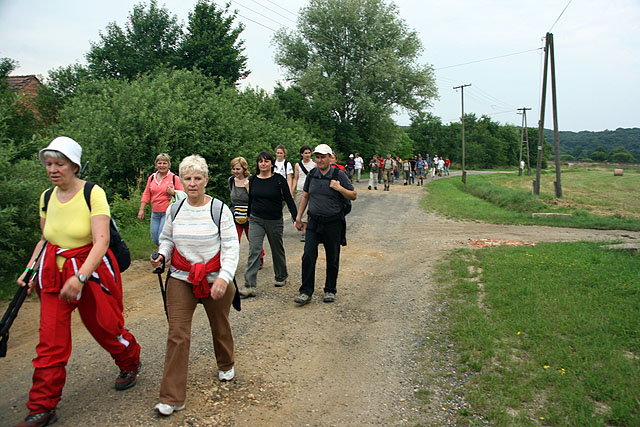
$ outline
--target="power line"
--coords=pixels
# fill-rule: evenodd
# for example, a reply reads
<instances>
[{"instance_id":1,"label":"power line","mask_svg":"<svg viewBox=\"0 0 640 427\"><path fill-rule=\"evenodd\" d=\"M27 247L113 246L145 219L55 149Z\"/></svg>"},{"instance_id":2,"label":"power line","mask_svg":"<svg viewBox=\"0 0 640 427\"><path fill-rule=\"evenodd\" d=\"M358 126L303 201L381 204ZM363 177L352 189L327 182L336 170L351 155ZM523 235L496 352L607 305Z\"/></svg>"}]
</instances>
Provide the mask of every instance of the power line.
<instances>
[{"instance_id":1,"label":"power line","mask_svg":"<svg viewBox=\"0 0 640 427\"><path fill-rule=\"evenodd\" d=\"M572 1L573 0L569 0L569 1L556 20L548 31L548 32L552 32L551 31L559 20L566 10Z\"/></svg>"},{"instance_id":2,"label":"power line","mask_svg":"<svg viewBox=\"0 0 640 427\"><path fill-rule=\"evenodd\" d=\"M244 5L235 0L233 0L233 2L240 6L244 7L244 8L273 22L283 27L290 28L286 25L280 22L267 16Z\"/></svg>"},{"instance_id":3,"label":"power line","mask_svg":"<svg viewBox=\"0 0 640 427\"><path fill-rule=\"evenodd\" d=\"M298 14L290 11L287 9L270 0L265 0L268 2L274 5L287 12L296 17L297 17Z\"/></svg>"},{"instance_id":4,"label":"power line","mask_svg":"<svg viewBox=\"0 0 640 427\"><path fill-rule=\"evenodd\" d=\"M530 52L535 51L542 49L543 48L534 48L536 49L531 49L519 52L512 53L488 58L472 61L464 63L447 66L434 69L434 71L437 71L450 68L467 65L486 61L517 55Z\"/></svg>"},{"instance_id":5,"label":"power line","mask_svg":"<svg viewBox=\"0 0 640 427\"><path fill-rule=\"evenodd\" d=\"M288 17L283 15L276 11L262 4L255 0L250 0L254 3L262 7L279 16L295 24L296 22Z\"/></svg>"}]
</instances>

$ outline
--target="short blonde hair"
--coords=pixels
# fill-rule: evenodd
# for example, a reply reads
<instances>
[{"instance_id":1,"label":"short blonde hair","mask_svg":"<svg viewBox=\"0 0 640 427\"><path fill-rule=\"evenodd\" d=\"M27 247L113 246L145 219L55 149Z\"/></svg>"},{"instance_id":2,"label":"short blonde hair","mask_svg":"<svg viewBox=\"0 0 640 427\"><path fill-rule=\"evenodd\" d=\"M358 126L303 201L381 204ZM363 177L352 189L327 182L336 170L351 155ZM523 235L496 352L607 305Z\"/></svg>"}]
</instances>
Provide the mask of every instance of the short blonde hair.
<instances>
[{"instance_id":1,"label":"short blonde hair","mask_svg":"<svg viewBox=\"0 0 640 427\"><path fill-rule=\"evenodd\" d=\"M161 153L157 155L154 164L155 164L159 161L165 161L169 163L169 168L171 164L171 158L169 154L165 153Z\"/></svg>"},{"instance_id":2,"label":"short blonde hair","mask_svg":"<svg viewBox=\"0 0 640 427\"><path fill-rule=\"evenodd\" d=\"M235 165L241 165L239 166L243 168L243 176L247 178L250 174L248 170L248 164L245 158L240 156L231 160L230 165L232 169Z\"/></svg>"},{"instance_id":3,"label":"short blonde hair","mask_svg":"<svg viewBox=\"0 0 640 427\"><path fill-rule=\"evenodd\" d=\"M186 173L191 172L200 173L206 178L208 178L208 166L206 160L202 156L194 154L186 157L181 162L179 166L179 173L180 177L184 176Z\"/></svg>"}]
</instances>

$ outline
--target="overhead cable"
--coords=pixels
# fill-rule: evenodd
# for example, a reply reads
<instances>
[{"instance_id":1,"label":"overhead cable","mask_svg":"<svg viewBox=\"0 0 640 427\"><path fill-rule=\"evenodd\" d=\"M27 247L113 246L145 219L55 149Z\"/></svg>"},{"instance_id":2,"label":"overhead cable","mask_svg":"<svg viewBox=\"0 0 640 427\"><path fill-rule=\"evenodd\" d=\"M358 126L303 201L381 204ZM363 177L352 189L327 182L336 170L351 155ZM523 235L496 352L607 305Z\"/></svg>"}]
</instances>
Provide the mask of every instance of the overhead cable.
<instances>
[{"instance_id":1,"label":"overhead cable","mask_svg":"<svg viewBox=\"0 0 640 427\"><path fill-rule=\"evenodd\" d=\"M531 49L519 52L512 53L488 58L472 61L464 63L447 66L434 69L436 71L461 66L477 63L507 57L526 53L539 50L542 48L534 48L536 49Z\"/></svg>"},{"instance_id":2,"label":"overhead cable","mask_svg":"<svg viewBox=\"0 0 640 427\"><path fill-rule=\"evenodd\" d=\"M569 0L569 1L556 20L551 27L548 32L552 32L551 31L559 20L566 10L572 1L573 0Z\"/></svg>"}]
</instances>

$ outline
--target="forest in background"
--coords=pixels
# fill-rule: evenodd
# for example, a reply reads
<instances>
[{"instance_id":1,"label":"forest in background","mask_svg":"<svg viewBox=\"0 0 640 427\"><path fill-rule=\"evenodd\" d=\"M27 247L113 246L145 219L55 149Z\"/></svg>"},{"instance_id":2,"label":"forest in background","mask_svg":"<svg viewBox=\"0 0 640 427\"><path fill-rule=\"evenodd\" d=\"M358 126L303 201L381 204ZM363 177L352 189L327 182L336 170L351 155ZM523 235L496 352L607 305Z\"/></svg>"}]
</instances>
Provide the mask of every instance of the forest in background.
<instances>
[{"instance_id":1,"label":"forest in background","mask_svg":"<svg viewBox=\"0 0 640 427\"><path fill-rule=\"evenodd\" d=\"M582 131L578 132L568 131L559 131L559 138L561 151L563 160L585 160L619 162L640 162L640 128L619 128L615 130L593 131ZM546 141L553 142L553 129L545 129L545 137ZM537 132L535 137L537 140Z\"/></svg>"}]
</instances>

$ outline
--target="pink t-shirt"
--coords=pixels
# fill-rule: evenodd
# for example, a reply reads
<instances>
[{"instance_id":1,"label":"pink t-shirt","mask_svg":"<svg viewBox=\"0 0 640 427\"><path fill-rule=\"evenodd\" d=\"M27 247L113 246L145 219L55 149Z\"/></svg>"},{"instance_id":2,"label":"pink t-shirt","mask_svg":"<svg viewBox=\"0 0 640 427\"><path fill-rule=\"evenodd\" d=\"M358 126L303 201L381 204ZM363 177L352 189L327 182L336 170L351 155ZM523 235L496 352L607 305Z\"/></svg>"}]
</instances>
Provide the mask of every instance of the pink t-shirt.
<instances>
[{"instance_id":1,"label":"pink t-shirt","mask_svg":"<svg viewBox=\"0 0 640 427\"><path fill-rule=\"evenodd\" d=\"M142 196L141 202L147 203L151 203L152 212L164 213L169 205L172 198L167 193L167 188L171 186L178 190L185 191L178 176L169 171L163 179L159 181L157 179L157 172L153 173L149 178Z\"/></svg>"}]
</instances>

